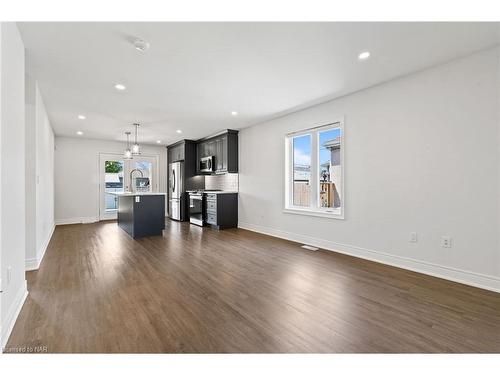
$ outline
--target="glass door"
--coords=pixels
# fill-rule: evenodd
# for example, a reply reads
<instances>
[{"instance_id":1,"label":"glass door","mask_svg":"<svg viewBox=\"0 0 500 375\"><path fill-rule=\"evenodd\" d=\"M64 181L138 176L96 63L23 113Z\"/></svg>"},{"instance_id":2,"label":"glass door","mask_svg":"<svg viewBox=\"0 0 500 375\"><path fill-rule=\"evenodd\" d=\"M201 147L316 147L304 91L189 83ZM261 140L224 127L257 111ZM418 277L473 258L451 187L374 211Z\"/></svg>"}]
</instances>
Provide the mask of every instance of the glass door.
<instances>
[{"instance_id":1,"label":"glass door","mask_svg":"<svg viewBox=\"0 0 500 375\"><path fill-rule=\"evenodd\" d=\"M157 166L157 158L149 156L137 156L133 159L129 161L130 167L130 172L132 190L135 192L158 192Z\"/></svg>"},{"instance_id":2,"label":"glass door","mask_svg":"<svg viewBox=\"0 0 500 375\"><path fill-rule=\"evenodd\" d=\"M136 156L131 160L126 160L119 154L110 154L100 153L99 158L100 184L99 195L100 212L99 220L111 220L117 218L118 204L118 196L111 193L122 192L158 192L158 157L154 156Z\"/></svg>"},{"instance_id":3,"label":"glass door","mask_svg":"<svg viewBox=\"0 0 500 375\"><path fill-rule=\"evenodd\" d=\"M126 184L125 161L120 156L112 154L100 154L99 160L100 178L100 220L116 219L118 204L118 197L110 193L120 192L124 193Z\"/></svg>"}]
</instances>

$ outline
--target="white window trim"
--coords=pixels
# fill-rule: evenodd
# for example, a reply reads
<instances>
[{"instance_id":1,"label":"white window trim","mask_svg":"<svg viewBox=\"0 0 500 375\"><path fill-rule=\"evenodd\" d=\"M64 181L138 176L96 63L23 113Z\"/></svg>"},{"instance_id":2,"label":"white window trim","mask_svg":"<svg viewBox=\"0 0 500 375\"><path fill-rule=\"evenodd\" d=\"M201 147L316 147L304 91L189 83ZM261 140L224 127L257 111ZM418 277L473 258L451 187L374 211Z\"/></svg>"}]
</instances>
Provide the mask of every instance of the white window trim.
<instances>
[{"instance_id":1,"label":"white window trim","mask_svg":"<svg viewBox=\"0 0 500 375\"><path fill-rule=\"evenodd\" d=\"M344 151L345 145L344 122L343 118L341 118L322 125L313 127L295 132L289 133L285 135L285 166L283 208L284 213L312 216L343 220L345 216L345 167L344 169L345 162ZM319 164L319 147L318 130L329 127L336 128L340 128L341 134L341 151L340 149L342 179L341 184L342 195L340 208L301 207L291 205L290 202L293 202L293 184L290 182L293 175L293 138L307 134L311 134L311 193L311 201L315 201L319 207L319 176L313 179Z\"/></svg>"}]
</instances>

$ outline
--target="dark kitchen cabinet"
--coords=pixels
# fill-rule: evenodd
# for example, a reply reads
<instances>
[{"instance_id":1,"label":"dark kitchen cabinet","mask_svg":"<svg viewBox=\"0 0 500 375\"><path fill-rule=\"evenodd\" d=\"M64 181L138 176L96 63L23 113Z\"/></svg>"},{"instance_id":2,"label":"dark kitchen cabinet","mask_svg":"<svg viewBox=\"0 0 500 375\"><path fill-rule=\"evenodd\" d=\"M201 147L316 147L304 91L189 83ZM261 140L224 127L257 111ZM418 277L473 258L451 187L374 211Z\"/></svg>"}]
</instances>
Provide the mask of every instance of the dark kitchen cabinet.
<instances>
[{"instance_id":1,"label":"dark kitchen cabinet","mask_svg":"<svg viewBox=\"0 0 500 375\"><path fill-rule=\"evenodd\" d=\"M197 142L190 140L182 140L168 146L167 145L168 168L168 181L171 181L171 163L182 161L183 167L183 181L184 190L196 190L205 188L205 179L198 176L197 169ZM181 196L181 212L187 212L188 204L187 195L183 193ZM181 215L183 221L189 218L185 215ZM168 194L168 198L170 201L170 188Z\"/></svg>"},{"instance_id":2,"label":"dark kitchen cabinet","mask_svg":"<svg viewBox=\"0 0 500 375\"><path fill-rule=\"evenodd\" d=\"M221 194L211 193L206 193L205 198L206 202L205 207L205 213L206 223L219 229L232 228L237 227L238 223L238 193L225 193Z\"/></svg>"},{"instance_id":3,"label":"dark kitchen cabinet","mask_svg":"<svg viewBox=\"0 0 500 375\"><path fill-rule=\"evenodd\" d=\"M165 227L165 197L163 194L153 195L131 195L118 196L118 210L117 217L118 225L132 237L137 238L148 236L162 235L162 232Z\"/></svg>"},{"instance_id":4,"label":"dark kitchen cabinet","mask_svg":"<svg viewBox=\"0 0 500 375\"><path fill-rule=\"evenodd\" d=\"M216 152L216 140L214 139L209 139L198 143L197 148L199 158L201 158L211 156L215 156Z\"/></svg>"},{"instance_id":5,"label":"dark kitchen cabinet","mask_svg":"<svg viewBox=\"0 0 500 375\"><path fill-rule=\"evenodd\" d=\"M217 150L216 143L216 139L212 139L214 140L209 140L207 145L208 149L208 155L206 156L217 156Z\"/></svg>"},{"instance_id":6,"label":"dark kitchen cabinet","mask_svg":"<svg viewBox=\"0 0 500 375\"><path fill-rule=\"evenodd\" d=\"M238 173L238 132L234 130L227 130L225 133L209 138L198 141L197 148L197 156L198 160L197 167L197 173L202 174L199 169L199 159L209 156L214 156L214 173L218 174L227 173Z\"/></svg>"},{"instance_id":7,"label":"dark kitchen cabinet","mask_svg":"<svg viewBox=\"0 0 500 375\"><path fill-rule=\"evenodd\" d=\"M197 160L199 165L199 158L200 160L203 156L204 158L204 143L198 143L197 146ZM198 165L197 172L199 172L199 167Z\"/></svg>"},{"instance_id":8,"label":"dark kitchen cabinet","mask_svg":"<svg viewBox=\"0 0 500 375\"><path fill-rule=\"evenodd\" d=\"M225 143L227 148L227 137L220 137L216 139L216 143L215 166L216 172L227 170L227 151L225 154L226 156L224 156L224 146Z\"/></svg>"},{"instance_id":9,"label":"dark kitchen cabinet","mask_svg":"<svg viewBox=\"0 0 500 375\"><path fill-rule=\"evenodd\" d=\"M182 143L173 145L168 147L168 162L170 163L178 161L181 161L185 159L185 146L183 141Z\"/></svg>"},{"instance_id":10,"label":"dark kitchen cabinet","mask_svg":"<svg viewBox=\"0 0 500 375\"><path fill-rule=\"evenodd\" d=\"M228 131L227 136L227 140L226 138L227 145L224 146L224 152L223 154L226 172L231 173L238 173L238 164L239 166L238 157L238 132L234 131Z\"/></svg>"}]
</instances>

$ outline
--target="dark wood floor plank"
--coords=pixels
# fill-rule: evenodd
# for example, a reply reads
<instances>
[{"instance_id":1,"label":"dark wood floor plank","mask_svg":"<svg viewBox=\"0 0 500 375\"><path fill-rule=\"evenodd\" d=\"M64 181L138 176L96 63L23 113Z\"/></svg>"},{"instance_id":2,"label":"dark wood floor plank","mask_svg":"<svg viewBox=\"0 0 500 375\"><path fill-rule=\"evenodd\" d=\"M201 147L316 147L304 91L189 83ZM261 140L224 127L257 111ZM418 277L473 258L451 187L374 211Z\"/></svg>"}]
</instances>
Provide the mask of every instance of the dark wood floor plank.
<instances>
[{"instance_id":1,"label":"dark wood floor plank","mask_svg":"<svg viewBox=\"0 0 500 375\"><path fill-rule=\"evenodd\" d=\"M113 222L57 226L39 271L27 272L30 293L13 330L7 348L46 346L49 352L195 353L302 352L363 352L500 352L500 294L495 293L324 250L313 252L302 249L296 243L240 229L219 231L168 221L164 235L133 240Z\"/></svg>"}]
</instances>

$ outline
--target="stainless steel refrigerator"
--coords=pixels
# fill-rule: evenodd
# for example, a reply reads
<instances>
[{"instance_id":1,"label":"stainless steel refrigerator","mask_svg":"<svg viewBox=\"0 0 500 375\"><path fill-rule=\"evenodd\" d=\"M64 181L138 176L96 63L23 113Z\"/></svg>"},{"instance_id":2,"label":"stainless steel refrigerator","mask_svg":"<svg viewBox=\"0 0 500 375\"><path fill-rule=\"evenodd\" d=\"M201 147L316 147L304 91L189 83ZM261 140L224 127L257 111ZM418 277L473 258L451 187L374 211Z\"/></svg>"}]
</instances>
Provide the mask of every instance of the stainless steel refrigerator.
<instances>
[{"instance_id":1,"label":"stainless steel refrigerator","mask_svg":"<svg viewBox=\"0 0 500 375\"><path fill-rule=\"evenodd\" d=\"M169 164L169 218L182 221L185 220L184 215L184 207L185 205L184 200L185 196L184 177L184 162L176 162Z\"/></svg>"}]
</instances>

